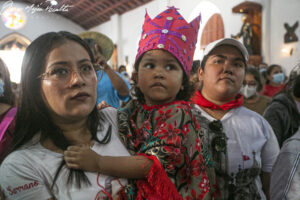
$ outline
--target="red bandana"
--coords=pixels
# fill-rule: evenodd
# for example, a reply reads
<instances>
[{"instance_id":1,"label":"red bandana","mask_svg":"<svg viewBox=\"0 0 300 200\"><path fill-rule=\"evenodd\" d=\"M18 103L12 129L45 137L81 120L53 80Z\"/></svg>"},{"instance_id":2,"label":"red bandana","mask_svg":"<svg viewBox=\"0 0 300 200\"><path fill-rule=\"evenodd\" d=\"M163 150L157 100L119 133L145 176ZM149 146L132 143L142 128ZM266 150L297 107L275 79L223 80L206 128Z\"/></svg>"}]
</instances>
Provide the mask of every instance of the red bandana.
<instances>
[{"instance_id":1,"label":"red bandana","mask_svg":"<svg viewBox=\"0 0 300 200\"><path fill-rule=\"evenodd\" d=\"M243 105L243 96L240 94L239 93L235 99L235 100L228 102L222 105L217 105L211 102L204 98L199 90L197 90L194 95L191 99L192 102L200 106L201 107L208 108L216 110L216 109L221 110L228 110L239 107Z\"/></svg>"}]
</instances>

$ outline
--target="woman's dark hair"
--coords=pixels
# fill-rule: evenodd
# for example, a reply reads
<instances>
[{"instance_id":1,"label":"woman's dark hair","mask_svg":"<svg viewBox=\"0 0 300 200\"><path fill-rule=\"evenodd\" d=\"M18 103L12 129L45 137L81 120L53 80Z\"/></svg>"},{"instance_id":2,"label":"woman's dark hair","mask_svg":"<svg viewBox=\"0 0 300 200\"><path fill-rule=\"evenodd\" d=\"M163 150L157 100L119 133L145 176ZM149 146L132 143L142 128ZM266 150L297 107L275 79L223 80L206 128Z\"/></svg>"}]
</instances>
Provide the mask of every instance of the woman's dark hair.
<instances>
[{"instance_id":1,"label":"woman's dark hair","mask_svg":"<svg viewBox=\"0 0 300 200\"><path fill-rule=\"evenodd\" d=\"M180 100L189 101L191 96L193 95L195 89L192 83L190 82L188 77L182 67L183 73L183 81L182 79L183 90L180 90L177 94L175 100ZM145 100L144 95L141 90L137 87L136 86L136 79L133 79L134 83L134 95L141 104L145 104ZM138 73L138 71L139 65L143 56L143 54L137 61L134 66L135 68L136 73ZM182 65L178 62L180 65L180 66Z\"/></svg>"},{"instance_id":2,"label":"woman's dark hair","mask_svg":"<svg viewBox=\"0 0 300 200\"><path fill-rule=\"evenodd\" d=\"M263 87L261 80L260 74L258 70L253 67L247 67L246 70L245 74L249 74L253 75L253 76L257 83L257 91L259 92Z\"/></svg>"},{"instance_id":3,"label":"woman's dark hair","mask_svg":"<svg viewBox=\"0 0 300 200\"><path fill-rule=\"evenodd\" d=\"M1 78L3 79L4 85L4 91L3 96L0 96L0 103L3 103L8 104L12 106L15 105L15 96L12 90L11 84L9 71L7 67L1 58L0 59L0 68L3 69L4 75L3 73Z\"/></svg>"},{"instance_id":4,"label":"woman's dark hair","mask_svg":"<svg viewBox=\"0 0 300 200\"><path fill-rule=\"evenodd\" d=\"M273 64L268 67L267 68L266 72L267 76L270 76L272 72L275 67L278 67L282 69L283 68L279 65L277 64ZM267 77L266 81L266 85L270 84L270 81Z\"/></svg>"},{"instance_id":5,"label":"woman's dark hair","mask_svg":"<svg viewBox=\"0 0 300 200\"><path fill-rule=\"evenodd\" d=\"M190 75L196 74L198 71L199 66L200 68L200 60L194 60L192 64L192 69L191 67Z\"/></svg>"},{"instance_id":6,"label":"woman's dark hair","mask_svg":"<svg viewBox=\"0 0 300 200\"><path fill-rule=\"evenodd\" d=\"M88 53L93 63L94 61L94 57L88 45L78 36L68 32L63 31L61 32L50 32L42 35L33 41L26 50L22 65L21 86L20 98L18 105L18 110L16 118L15 135L10 152L14 151L24 144L31 140L36 134L41 133L41 138L46 138L51 140L54 145L60 149L65 150L71 143L64 135L62 131L53 121L49 113L49 111L43 98L41 86L41 79L39 77L45 70L46 60L48 55L53 49L62 45L69 41L75 42L81 45ZM100 117L97 110L96 105L88 117L88 125L93 139L99 142L104 142L97 139L97 130L99 123ZM78 170L70 169L70 171L67 183L72 184L74 177L78 187L81 188L81 183L90 184L88 179L82 170ZM65 164L63 159L57 170L52 186L53 187L60 171Z\"/></svg>"}]
</instances>

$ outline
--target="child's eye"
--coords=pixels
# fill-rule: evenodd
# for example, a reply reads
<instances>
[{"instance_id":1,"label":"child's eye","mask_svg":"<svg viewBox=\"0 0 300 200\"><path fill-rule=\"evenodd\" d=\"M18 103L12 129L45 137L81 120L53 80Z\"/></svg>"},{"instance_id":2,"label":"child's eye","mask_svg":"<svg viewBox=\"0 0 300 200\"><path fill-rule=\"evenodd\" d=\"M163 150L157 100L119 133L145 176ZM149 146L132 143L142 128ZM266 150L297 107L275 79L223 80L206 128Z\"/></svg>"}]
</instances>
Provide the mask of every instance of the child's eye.
<instances>
[{"instance_id":1,"label":"child's eye","mask_svg":"<svg viewBox=\"0 0 300 200\"><path fill-rule=\"evenodd\" d=\"M166 70L171 70L175 69L175 66L173 65L168 65L164 68L166 68Z\"/></svg>"},{"instance_id":2,"label":"child's eye","mask_svg":"<svg viewBox=\"0 0 300 200\"><path fill-rule=\"evenodd\" d=\"M146 64L145 63L144 68L150 69L154 68L154 65L152 64Z\"/></svg>"}]
</instances>

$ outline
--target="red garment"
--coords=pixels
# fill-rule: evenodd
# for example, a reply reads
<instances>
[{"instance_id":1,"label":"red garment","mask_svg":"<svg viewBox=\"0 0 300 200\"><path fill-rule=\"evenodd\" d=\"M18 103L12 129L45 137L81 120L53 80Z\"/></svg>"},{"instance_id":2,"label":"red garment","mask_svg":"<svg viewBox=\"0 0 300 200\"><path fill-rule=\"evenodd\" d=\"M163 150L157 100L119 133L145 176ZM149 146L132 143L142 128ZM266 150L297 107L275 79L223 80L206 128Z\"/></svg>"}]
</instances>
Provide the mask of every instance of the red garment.
<instances>
[{"instance_id":1,"label":"red garment","mask_svg":"<svg viewBox=\"0 0 300 200\"><path fill-rule=\"evenodd\" d=\"M221 110L230 110L230 109L239 107L243 105L243 96L240 94L239 93L235 99L235 100L228 102L222 105L217 105L211 102L204 98L199 90L197 91L196 91L194 95L191 99L192 102L202 107L208 108L216 110L216 109Z\"/></svg>"},{"instance_id":2,"label":"red garment","mask_svg":"<svg viewBox=\"0 0 300 200\"><path fill-rule=\"evenodd\" d=\"M270 97L274 96L275 94L279 92L284 88L284 84L279 85L281 86L275 87L274 86L267 84L269 85L265 85L263 91L263 95Z\"/></svg>"},{"instance_id":3,"label":"red garment","mask_svg":"<svg viewBox=\"0 0 300 200\"><path fill-rule=\"evenodd\" d=\"M13 136L15 125L15 118L10 124L7 129L1 141L0 142L0 165L6 156L8 152L12 142ZM1 122L6 114L10 109L9 108L6 112L1 115L0 116L0 122Z\"/></svg>"},{"instance_id":4,"label":"red garment","mask_svg":"<svg viewBox=\"0 0 300 200\"><path fill-rule=\"evenodd\" d=\"M168 176L166 172L160 162L155 156L151 155L149 156L145 154L137 154L144 156L153 161L153 164L147 176L147 180L141 179L140 178L137 182L138 191L137 200L141 200L144 198L143 197L149 200L170 200L168 199L184 200L178 192L175 185L172 182Z\"/></svg>"}]
</instances>

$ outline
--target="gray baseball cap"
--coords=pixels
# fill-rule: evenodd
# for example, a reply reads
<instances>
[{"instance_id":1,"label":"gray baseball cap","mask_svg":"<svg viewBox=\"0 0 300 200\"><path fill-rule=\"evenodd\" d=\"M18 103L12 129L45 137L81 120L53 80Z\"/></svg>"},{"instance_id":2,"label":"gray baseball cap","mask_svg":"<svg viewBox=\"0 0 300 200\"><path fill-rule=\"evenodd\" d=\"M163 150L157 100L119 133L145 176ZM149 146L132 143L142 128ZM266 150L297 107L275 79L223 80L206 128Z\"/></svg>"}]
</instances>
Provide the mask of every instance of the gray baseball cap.
<instances>
[{"instance_id":1,"label":"gray baseball cap","mask_svg":"<svg viewBox=\"0 0 300 200\"><path fill-rule=\"evenodd\" d=\"M208 44L204 50L204 52L200 60L201 60L201 62L205 59L206 61L205 57L209 55L216 47L223 45L230 45L235 47L240 51L246 62L248 61L249 55L247 50L243 44L237 40L232 38L224 38L215 41ZM201 65L202 67L202 62Z\"/></svg>"}]
</instances>

